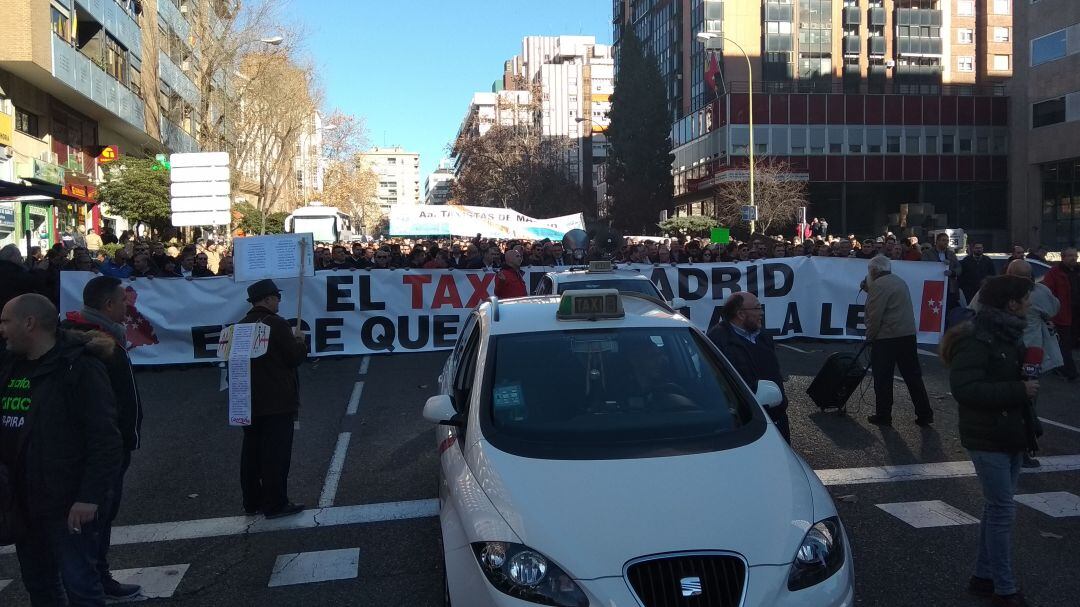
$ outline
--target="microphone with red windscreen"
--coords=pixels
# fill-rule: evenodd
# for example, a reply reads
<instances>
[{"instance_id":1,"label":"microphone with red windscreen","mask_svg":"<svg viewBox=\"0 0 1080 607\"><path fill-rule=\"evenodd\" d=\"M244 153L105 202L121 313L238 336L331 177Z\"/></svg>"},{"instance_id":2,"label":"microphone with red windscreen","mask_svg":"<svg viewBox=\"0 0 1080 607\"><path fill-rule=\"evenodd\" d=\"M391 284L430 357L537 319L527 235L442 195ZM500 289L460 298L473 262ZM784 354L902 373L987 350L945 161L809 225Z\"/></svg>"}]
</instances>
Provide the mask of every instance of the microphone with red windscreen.
<instances>
[{"instance_id":1,"label":"microphone with red windscreen","mask_svg":"<svg viewBox=\"0 0 1080 607\"><path fill-rule=\"evenodd\" d=\"M1026 349L1022 368L1023 374L1026 380L1038 380L1041 375L1042 369L1042 363L1044 356L1044 350L1039 347L1028 347Z\"/></svg>"}]
</instances>

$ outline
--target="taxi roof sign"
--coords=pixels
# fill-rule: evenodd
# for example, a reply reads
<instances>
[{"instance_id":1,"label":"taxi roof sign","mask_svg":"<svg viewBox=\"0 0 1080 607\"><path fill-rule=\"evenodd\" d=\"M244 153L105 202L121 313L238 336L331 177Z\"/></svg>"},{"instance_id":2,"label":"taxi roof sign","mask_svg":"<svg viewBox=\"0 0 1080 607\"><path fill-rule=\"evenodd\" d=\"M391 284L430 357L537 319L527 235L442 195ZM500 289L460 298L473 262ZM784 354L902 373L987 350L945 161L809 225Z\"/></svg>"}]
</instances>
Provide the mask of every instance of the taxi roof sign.
<instances>
[{"instance_id":1,"label":"taxi roof sign","mask_svg":"<svg viewBox=\"0 0 1080 607\"><path fill-rule=\"evenodd\" d=\"M562 294L557 311L556 318L560 320L592 320L618 318L623 318L624 314L621 297L617 289L592 289L590 290L568 290Z\"/></svg>"},{"instance_id":2,"label":"taxi roof sign","mask_svg":"<svg viewBox=\"0 0 1080 607\"><path fill-rule=\"evenodd\" d=\"M588 272L593 273L608 273L614 271L611 261L603 260L598 261L589 261Z\"/></svg>"}]
</instances>

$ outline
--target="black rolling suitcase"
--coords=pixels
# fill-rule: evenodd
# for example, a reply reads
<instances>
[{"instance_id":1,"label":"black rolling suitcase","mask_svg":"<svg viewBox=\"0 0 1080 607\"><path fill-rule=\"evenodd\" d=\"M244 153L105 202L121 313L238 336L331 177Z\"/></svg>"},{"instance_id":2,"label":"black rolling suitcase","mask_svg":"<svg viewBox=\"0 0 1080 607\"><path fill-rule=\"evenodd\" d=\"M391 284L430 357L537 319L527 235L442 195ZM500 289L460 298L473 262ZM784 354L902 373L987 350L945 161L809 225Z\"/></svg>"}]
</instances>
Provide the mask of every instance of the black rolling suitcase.
<instances>
[{"instance_id":1,"label":"black rolling suitcase","mask_svg":"<svg viewBox=\"0 0 1080 607\"><path fill-rule=\"evenodd\" d=\"M855 354L847 353L834 353L830 355L808 388L807 393L817 406L822 410L837 409L840 414L845 413L846 405L851 395L861 383L866 374L869 365L861 360L862 356L868 345L867 341Z\"/></svg>"}]
</instances>

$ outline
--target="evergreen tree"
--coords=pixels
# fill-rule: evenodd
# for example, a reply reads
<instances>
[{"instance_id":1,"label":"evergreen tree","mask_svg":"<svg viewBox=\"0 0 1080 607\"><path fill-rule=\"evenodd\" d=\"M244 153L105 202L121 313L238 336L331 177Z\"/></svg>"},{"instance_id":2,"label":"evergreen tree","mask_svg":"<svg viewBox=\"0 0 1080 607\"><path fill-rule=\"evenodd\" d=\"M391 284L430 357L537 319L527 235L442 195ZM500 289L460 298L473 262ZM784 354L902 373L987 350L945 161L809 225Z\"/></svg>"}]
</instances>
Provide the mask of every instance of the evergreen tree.
<instances>
[{"instance_id":1,"label":"evergreen tree","mask_svg":"<svg viewBox=\"0 0 1080 607\"><path fill-rule=\"evenodd\" d=\"M141 158L130 156L123 156L107 166L104 183L99 187L99 200L108 206L111 211L133 224L140 222L145 223L159 233L169 226L171 215L169 170L154 159Z\"/></svg>"},{"instance_id":2,"label":"evergreen tree","mask_svg":"<svg viewBox=\"0 0 1080 607\"><path fill-rule=\"evenodd\" d=\"M616 78L607 136L610 146L607 174L608 192L612 198L610 214L615 228L630 233L646 233L655 231L660 212L671 209L673 186L671 171L673 159L670 138L671 121L667 111L664 83L655 59L647 55L632 29L628 29L621 40L618 72Z\"/></svg>"}]
</instances>

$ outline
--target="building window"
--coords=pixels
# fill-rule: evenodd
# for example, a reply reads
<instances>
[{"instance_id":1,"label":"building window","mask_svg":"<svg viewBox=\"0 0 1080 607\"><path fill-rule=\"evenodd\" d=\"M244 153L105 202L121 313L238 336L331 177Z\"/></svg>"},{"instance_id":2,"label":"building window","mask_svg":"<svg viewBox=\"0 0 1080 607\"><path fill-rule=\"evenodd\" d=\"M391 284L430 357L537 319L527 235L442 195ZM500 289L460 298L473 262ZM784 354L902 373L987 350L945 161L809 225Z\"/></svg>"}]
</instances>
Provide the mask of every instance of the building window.
<instances>
[{"instance_id":1,"label":"building window","mask_svg":"<svg viewBox=\"0 0 1080 607\"><path fill-rule=\"evenodd\" d=\"M62 39L67 42L71 40L70 22L70 18L55 7L51 7L52 15L52 23L53 31Z\"/></svg>"},{"instance_id":2,"label":"building window","mask_svg":"<svg viewBox=\"0 0 1080 607\"><path fill-rule=\"evenodd\" d=\"M387 159L387 163L391 165L396 165L397 163L397 158L393 157L388 157Z\"/></svg>"},{"instance_id":3,"label":"building window","mask_svg":"<svg viewBox=\"0 0 1080 607\"><path fill-rule=\"evenodd\" d=\"M993 0L993 10L994 14L1003 15L1007 15L1011 14L1011 0Z\"/></svg>"},{"instance_id":4,"label":"building window","mask_svg":"<svg viewBox=\"0 0 1080 607\"><path fill-rule=\"evenodd\" d=\"M955 151L955 142L953 133L944 133L942 137L942 154L953 154Z\"/></svg>"},{"instance_id":5,"label":"building window","mask_svg":"<svg viewBox=\"0 0 1080 607\"><path fill-rule=\"evenodd\" d=\"M974 31L971 29L965 28L961 28L957 30L957 40L958 44L974 44Z\"/></svg>"},{"instance_id":6,"label":"building window","mask_svg":"<svg viewBox=\"0 0 1080 607\"><path fill-rule=\"evenodd\" d=\"M16 107L15 110L15 130L36 138L40 137L38 116Z\"/></svg>"},{"instance_id":7,"label":"building window","mask_svg":"<svg viewBox=\"0 0 1080 607\"><path fill-rule=\"evenodd\" d=\"M926 150L925 151L926 154L937 154L938 152L937 135L927 135L925 139Z\"/></svg>"},{"instance_id":8,"label":"building window","mask_svg":"<svg viewBox=\"0 0 1080 607\"><path fill-rule=\"evenodd\" d=\"M992 69L995 71L1008 71L1010 68L1010 55L994 55L993 60Z\"/></svg>"},{"instance_id":9,"label":"building window","mask_svg":"<svg viewBox=\"0 0 1080 607\"><path fill-rule=\"evenodd\" d=\"M1065 57L1067 53L1067 30L1063 29L1032 40L1031 45L1031 65L1034 66Z\"/></svg>"},{"instance_id":10,"label":"building window","mask_svg":"<svg viewBox=\"0 0 1080 607\"><path fill-rule=\"evenodd\" d=\"M1010 39L1010 28L1006 27L995 27L993 31L993 38L995 42L1008 42Z\"/></svg>"},{"instance_id":11,"label":"building window","mask_svg":"<svg viewBox=\"0 0 1080 607\"><path fill-rule=\"evenodd\" d=\"M976 139L976 152L979 154L985 154L989 153L989 138L986 136L978 136Z\"/></svg>"},{"instance_id":12,"label":"building window","mask_svg":"<svg viewBox=\"0 0 1080 607\"><path fill-rule=\"evenodd\" d=\"M961 135L959 139L959 144L958 149L960 153L970 153L972 150L972 141L970 136Z\"/></svg>"},{"instance_id":13,"label":"building window","mask_svg":"<svg viewBox=\"0 0 1080 607\"><path fill-rule=\"evenodd\" d=\"M920 137L917 135L908 135L906 138L906 146L905 153L910 154L916 154L920 153L919 145L920 141Z\"/></svg>"},{"instance_id":14,"label":"building window","mask_svg":"<svg viewBox=\"0 0 1080 607\"><path fill-rule=\"evenodd\" d=\"M900 153L900 135L888 135L886 141L886 151L891 154Z\"/></svg>"},{"instance_id":15,"label":"building window","mask_svg":"<svg viewBox=\"0 0 1080 607\"><path fill-rule=\"evenodd\" d=\"M974 72L974 58L970 56L959 56L958 59L958 72Z\"/></svg>"},{"instance_id":16,"label":"building window","mask_svg":"<svg viewBox=\"0 0 1080 607\"><path fill-rule=\"evenodd\" d=\"M957 7L957 14L961 16L975 16L975 4L974 0L959 0Z\"/></svg>"},{"instance_id":17,"label":"building window","mask_svg":"<svg viewBox=\"0 0 1080 607\"><path fill-rule=\"evenodd\" d=\"M1065 122L1066 116L1066 99L1063 95L1062 97L1047 100L1035 103L1032 107L1032 127L1036 128Z\"/></svg>"}]
</instances>

